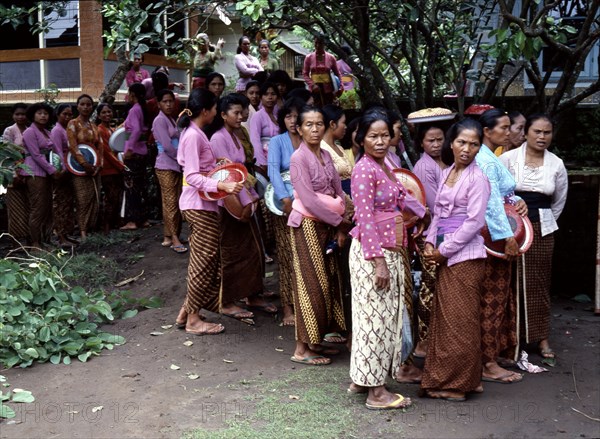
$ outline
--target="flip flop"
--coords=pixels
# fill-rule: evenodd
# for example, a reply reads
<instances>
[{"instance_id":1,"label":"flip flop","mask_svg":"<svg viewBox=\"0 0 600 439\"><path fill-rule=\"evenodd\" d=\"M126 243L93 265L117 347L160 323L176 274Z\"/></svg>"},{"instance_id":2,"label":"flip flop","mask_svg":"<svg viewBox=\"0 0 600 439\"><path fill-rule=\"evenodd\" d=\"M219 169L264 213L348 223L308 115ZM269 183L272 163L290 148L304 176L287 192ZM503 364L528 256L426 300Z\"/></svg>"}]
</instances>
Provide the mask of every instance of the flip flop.
<instances>
[{"instance_id":1,"label":"flip flop","mask_svg":"<svg viewBox=\"0 0 600 439\"><path fill-rule=\"evenodd\" d=\"M542 364L544 364L550 367L555 367L556 365L556 355L552 349L548 348L549 349L542 349L540 350L540 354L542 357Z\"/></svg>"},{"instance_id":2,"label":"flip flop","mask_svg":"<svg viewBox=\"0 0 600 439\"><path fill-rule=\"evenodd\" d=\"M183 245L171 245L170 248L171 249L175 252L180 254L185 253L188 251L188 248Z\"/></svg>"},{"instance_id":3,"label":"flip flop","mask_svg":"<svg viewBox=\"0 0 600 439\"><path fill-rule=\"evenodd\" d=\"M403 397L401 394L395 394L398 398L392 402L388 404L384 405L376 405L368 403L365 404L367 409L374 410L384 410L401 409L409 407L413 402L408 398Z\"/></svg>"},{"instance_id":4,"label":"flip flop","mask_svg":"<svg viewBox=\"0 0 600 439\"><path fill-rule=\"evenodd\" d=\"M323 341L330 343L335 343L342 344L347 342L347 338L336 332L332 333L325 334ZM333 340L334 338L338 338L339 340L337 341Z\"/></svg>"},{"instance_id":5,"label":"flip flop","mask_svg":"<svg viewBox=\"0 0 600 439\"><path fill-rule=\"evenodd\" d=\"M194 335L197 336L212 335L216 335L221 333L225 331L225 327L219 324L215 327L219 329L217 330L201 331L195 331L187 330L186 328L186 334Z\"/></svg>"},{"instance_id":6,"label":"flip flop","mask_svg":"<svg viewBox=\"0 0 600 439\"><path fill-rule=\"evenodd\" d=\"M523 375L517 373L513 373L511 372L496 378L482 376L481 380L487 382L497 383L504 384L511 384L516 383L522 381L523 377ZM519 377L518 378L511 381L510 381L506 379L515 375Z\"/></svg>"},{"instance_id":7,"label":"flip flop","mask_svg":"<svg viewBox=\"0 0 600 439\"><path fill-rule=\"evenodd\" d=\"M278 310L276 306L270 303L266 303L268 304L260 305L247 305L248 309L253 309L260 310L267 313L271 314L275 314L279 311Z\"/></svg>"},{"instance_id":8,"label":"flip flop","mask_svg":"<svg viewBox=\"0 0 600 439\"><path fill-rule=\"evenodd\" d=\"M440 393L433 393L437 391L433 391L426 390L425 392L425 396L426 396L433 399L440 399L453 402L461 402L466 400L465 396L462 397L448 396L448 394L444 395L444 391L438 391Z\"/></svg>"},{"instance_id":9,"label":"flip flop","mask_svg":"<svg viewBox=\"0 0 600 439\"><path fill-rule=\"evenodd\" d=\"M303 358L298 358L294 356L290 357L290 360L293 362L308 365L317 366L321 366L328 365L331 363L331 359L323 356L321 355L318 355L314 356L310 356ZM313 361L317 359L321 359L321 358L329 360L328 362L322 363L316 363Z\"/></svg>"}]
</instances>

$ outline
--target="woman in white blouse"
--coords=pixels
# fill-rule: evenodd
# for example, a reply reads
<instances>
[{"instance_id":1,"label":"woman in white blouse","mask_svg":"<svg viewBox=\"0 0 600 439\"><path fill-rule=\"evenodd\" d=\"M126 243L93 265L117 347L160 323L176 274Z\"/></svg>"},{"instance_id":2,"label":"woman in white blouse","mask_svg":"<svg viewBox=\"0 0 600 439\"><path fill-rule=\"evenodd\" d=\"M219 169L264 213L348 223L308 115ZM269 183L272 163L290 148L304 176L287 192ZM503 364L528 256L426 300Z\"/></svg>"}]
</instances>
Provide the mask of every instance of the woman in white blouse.
<instances>
[{"instance_id":1,"label":"woman in white blouse","mask_svg":"<svg viewBox=\"0 0 600 439\"><path fill-rule=\"evenodd\" d=\"M515 193L528 204L528 216L532 223L534 230L533 244L521 260L523 276L519 279L519 288L523 290L525 311L521 314L525 320L525 342L530 343L538 343L543 362L553 367L557 359L549 344L550 302L551 271L554 242L553 232L558 229L557 221L565 205L568 188L568 179L566 170L562 160L547 150L553 139L553 124L547 115L535 114L528 117L525 126L525 143L518 148L505 153L499 158L510 171L516 181Z\"/></svg>"}]
</instances>

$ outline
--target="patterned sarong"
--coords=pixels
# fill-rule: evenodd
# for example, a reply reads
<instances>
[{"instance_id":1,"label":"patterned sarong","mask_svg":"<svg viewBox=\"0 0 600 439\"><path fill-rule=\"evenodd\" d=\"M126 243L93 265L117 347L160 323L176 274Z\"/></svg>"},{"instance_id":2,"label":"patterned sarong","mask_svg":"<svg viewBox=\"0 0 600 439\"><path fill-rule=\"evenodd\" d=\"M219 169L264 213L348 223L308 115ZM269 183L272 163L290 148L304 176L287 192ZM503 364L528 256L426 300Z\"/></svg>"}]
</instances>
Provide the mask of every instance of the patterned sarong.
<instances>
[{"instance_id":1,"label":"patterned sarong","mask_svg":"<svg viewBox=\"0 0 600 439\"><path fill-rule=\"evenodd\" d=\"M163 235L169 237L174 236L179 237L182 225L182 218L178 203L182 189L182 173L170 170L163 170L155 169L156 176L159 182L161 192L162 204L162 211L164 227Z\"/></svg>"},{"instance_id":2,"label":"patterned sarong","mask_svg":"<svg viewBox=\"0 0 600 439\"><path fill-rule=\"evenodd\" d=\"M433 306L429 330L428 347L422 383L422 389L447 390L454 390L462 392L472 391L480 384L482 371L480 319L480 295L485 267L485 259L463 261L450 267L446 265L441 266L437 274L436 291L433 301Z\"/></svg>"},{"instance_id":3,"label":"patterned sarong","mask_svg":"<svg viewBox=\"0 0 600 439\"><path fill-rule=\"evenodd\" d=\"M146 221L147 217L146 205L148 181L146 179L146 169L147 157L135 154L132 158L125 159L125 165L130 169L124 173L124 184L125 190L124 194L125 200L125 208L123 214L124 222L135 222L139 227Z\"/></svg>"},{"instance_id":4,"label":"patterned sarong","mask_svg":"<svg viewBox=\"0 0 600 439\"><path fill-rule=\"evenodd\" d=\"M52 215L52 182L51 177L44 177L36 176L34 177L25 177L27 188L27 195L29 202L29 216L28 220L29 230L29 235L32 243L39 243L48 241L52 227L51 225Z\"/></svg>"},{"instance_id":5,"label":"patterned sarong","mask_svg":"<svg viewBox=\"0 0 600 439\"><path fill-rule=\"evenodd\" d=\"M25 245L25 241L29 236L28 217L29 219L29 201L27 195L27 189L23 180L23 177L20 177L19 183L12 187L7 187L6 200L6 205L8 212L8 232L16 239Z\"/></svg>"},{"instance_id":6,"label":"patterned sarong","mask_svg":"<svg viewBox=\"0 0 600 439\"><path fill-rule=\"evenodd\" d=\"M500 356L507 358L513 358L517 344L516 309L516 298L511 285L512 271L512 263L496 257L487 257L485 267L485 277L482 285L481 300L481 340L483 359L483 363L493 362Z\"/></svg>"},{"instance_id":7,"label":"patterned sarong","mask_svg":"<svg viewBox=\"0 0 600 439\"><path fill-rule=\"evenodd\" d=\"M333 239L333 228L327 224L321 223L305 218L299 227L290 229L293 258L294 300L296 340L305 343L317 344L322 342L325 333L345 331L345 323L341 295L341 281L337 264L337 258L335 254L325 255L326 246Z\"/></svg>"},{"instance_id":8,"label":"patterned sarong","mask_svg":"<svg viewBox=\"0 0 600 439\"><path fill-rule=\"evenodd\" d=\"M293 279L292 275L293 269L293 261L290 232L290 228L287 224L287 217L282 216L272 215L271 223L275 233L278 266L279 268L279 289L282 306L293 305Z\"/></svg>"},{"instance_id":9,"label":"patterned sarong","mask_svg":"<svg viewBox=\"0 0 600 439\"><path fill-rule=\"evenodd\" d=\"M67 172L58 180L54 181L53 200L53 226L56 232L60 236L65 236L73 233L74 229L74 214L75 210L74 205L74 195L72 179L72 174Z\"/></svg>"},{"instance_id":10,"label":"patterned sarong","mask_svg":"<svg viewBox=\"0 0 600 439\"><path fill-rule=\"evenodd\" d=\"M425 237L419 237L415 241L419 249L419 256L421 263L421 280L419 294L419 300L417 312L418 318L418 341L423 342L427 340L428 336L428 330L430 323L430 317L433 304L433 298L435 293L436 271L436 266L433 264L427 264L423 258L425 243Z\"/></svg>"},{"instance_id":11,"label":"patterned sarong","mask_svg":"<svg viewBox=\"0 0 600 439\"><path fill-rule=\"evenodd\" d=\"M80 232L86 232L95 228L98 216L100 188L99 187L99 177L85 176L79 176L73 175L72 180L75 194L77 209L77 216Z\"/></svg>"},{"instance_id":12,"label":"patterned sarong","mask_svg":"<svg viewBox=\"0 0 600 439\"><path fill-rule=\"evenodd\" d=\"M190 250L187 278L187 293L183 307L188 314L193 314L202 309L218 313L219 305L220 275L219 218L219 213L197 210L186 210L182 213L190 228L190 234L189 238Z\"/></svg>"},{"instance_id":13,"label":"patterned sarong","mask_svg":"<svg viewBox=\"0 0 600 439\"><path fill-rule=\"evenodd\" d=\"M102 224L106 229L115 228L119 226L120 219L119 212L121 204L123 192L123 176L120 174L113 174L111 175L105 175L101 177L102 185L102 191L103 195L102 200Z\"/></svg>"},{"instance_id":14,"label":"patterned sarong","mask_svg":"<svg viewBox=\"0 0 600 439\"><path fill-rule=\"evenodd\" d=\"M387 375L396 374L401 364L401 355L405 281L406 273L403 254L383 249L384 255L390 275L390 289L386 291L379 290L375 285L375 263L364 259L362 247L358 240L353 240L350 249L350 277L352 289L352 345L350 369L350 376L353 382L359 385L372 387L384 385Z\"/></svg>"}]
</instances>

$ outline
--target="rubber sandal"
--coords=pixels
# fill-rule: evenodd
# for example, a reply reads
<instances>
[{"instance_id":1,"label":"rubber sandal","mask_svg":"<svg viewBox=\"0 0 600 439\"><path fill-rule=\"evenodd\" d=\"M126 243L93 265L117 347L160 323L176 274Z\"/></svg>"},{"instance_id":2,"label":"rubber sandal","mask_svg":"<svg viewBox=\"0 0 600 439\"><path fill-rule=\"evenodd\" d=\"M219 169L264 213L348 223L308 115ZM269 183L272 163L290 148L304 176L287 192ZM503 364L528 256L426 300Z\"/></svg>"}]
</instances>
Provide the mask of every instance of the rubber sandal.
<instances>
[{"instance_id":1,"label":"rubber sandal","mask_svg":"<svg viewBox=\"0 0 600 439\"><path fill-rule=\"evenodd\" d=\"M413 402L408 398L403 397L401 394L395 394L398 398L394 401L388 404L384 405L377 405L366 403L366 408L372 410L386 410L401 409L409 407Z\"/></svg>"},{"instance_id":2,"label":"rubber sandal","mask_svg":"<svg viewBox=\"0 0 600 439\"><path fill-rule=\"evenodd\" d=\"M303 358L298 358L294 356L290 357L290 360L293 362L308 365L317 366L321 366L328 365L331 363L331 359L328 358L321 355L318 355L314 356L310 356ZM321 363L315 363L314 360L317 359L321 359L321 358L329 360L327 361L329 362Z\"/></svg>"},{"instance_id":3,"label":"rubber sandal","mask_svg":"<svg viewBox=\"0 0 600 439\"><path fill-rule=\"evenodd\" d=\"M549 349L542 349L540 350L540 354L542 357L542 364L546 365L550 367L555 367L556 365L556 355L552 349L548 348Z\"/></svg>"},{"instance_id":4,"label":"rubber sandal","mask_svg":"<svg viewBox=\"0 0 600 439\"><path fill-rule=\"evenodd\" d=\"M505 384L511 384L516 383L522 381L523 377L523 375L516 373L508 372L510 373L508 373L496 378L482 376L481 380L487 382ZM518 379L510 380L512 381L510 381L506 379L513 376L518 376Z\"/></svg>"},{"instance_id":5,"label":"rubber sandal","mask_svg":"<svg viewBox=\"0 0 600 439\"><path fill-rule=\"evenodd\" d=\"M323 339L325 342L332 343L342 344L348 342L347 338L336 332L332 333L325 334L324 339ZM333 340L334 338L338 338L339 340L337 341Z\"/></svg>"},{"instance_id":6,"label":"rubber sandal","mask_svg":"<svg viewBox=\"0 0 600 439\"><path fill-rule=\"evenodd\" d=\"M216 335L221 333L225 331L225 327L223 325L219 324L215 327L219 329L218 330L198 331L191 331L186 329L186 334L198 336L211 335Z\"/></svg>"},{"instance_id":7,"label":"rubber sandal","mask_svg":"<svg viewBox=\"0 0 600 439\"><path fill-rule=\"evenodd\" d=\"M185 253L188 251L188 248L183 245L179 245L175 246L176 245L171 245L170 248L171 249L175 252L180 254Z\"/></svg>"},{"instance_id":8,"label":"rubber sandal","mask_svg":"<svg viewBox=\"0 0 600 439\"><path fill-rule=\"evenodd\" d=\"M432 391L426 390L425 392L425 396L426 396L433 399L440 399L453 402L461 402L466 400L465 396L460 397L450 396L446 393L443 391ZM435 392L440 392L438 393L433 393Z\"/></svg>"}]
</instances>

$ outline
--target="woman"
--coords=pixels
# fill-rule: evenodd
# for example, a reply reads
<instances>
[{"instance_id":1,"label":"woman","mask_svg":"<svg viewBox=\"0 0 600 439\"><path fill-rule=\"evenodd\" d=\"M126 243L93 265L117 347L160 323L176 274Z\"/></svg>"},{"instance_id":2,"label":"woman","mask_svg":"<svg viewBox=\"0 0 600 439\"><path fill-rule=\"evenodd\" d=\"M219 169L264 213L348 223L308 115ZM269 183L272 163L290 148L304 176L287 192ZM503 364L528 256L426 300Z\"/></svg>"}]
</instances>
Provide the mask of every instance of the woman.
<instances>
[{"instance_id":1,"label":"woman","mask_svg":"<svg viewBox=\"0 0 600 439\"><path fill-rule=\"evenodd\" d=\"M27 224L27 220L29 216L29 206L27 196L27 190L23 179L15 172L13 181L7 189L6 198L8 222L8 232L18 241L27 239L29 232ZM2 136L2 140L19 146L23 146L23 132L28 128L28 122L26 114L27 105L23 103L17 103L13 105L11 112L14 124L7 127L4 131Z\"/></svg>"},{"instance_id":2,"label":"woman","mask_svg":"<svg viewBox=\"0 0 600 439\"><path fill-rule=\"evenodd\" d=\"M226 209L221 209L220 234L221 258L221 313L227 316L238 319L252 319L255 314L236 305L236 301L246 298L248 306L258 308L270 313L277 313L277 308L258 296L263 290L263 276L265 269L263 254L264 250L256 217L253 212L248 222L241 221L232 216ZM219 104L220 116L223 126L210 138L211 148L217 161L226 159L234 163L244 164L246 157L243 146L235 134L235 129L240 128L243 117L242 101L234 94L223 97ZM258 195L248 182L238 196L241 206L245 207L258 202Z\"/></svg>"},{"instance_id":3,"label":"woman","mask_svg":"<svg viewBox=\"0 0 600 439\"><path fill-rule=\"evenodd\" d=\"M260 88L260 82L253 80L246 83L245 96L250 100L248 119L243 125L249 130L250 128L249 124L255 113L259 110L261 101Z\"/></svg>"},{"instance_id":4,"label":"woman","mask_svg":"<svg viewBox=\"0 0 600 439\"><path fill-rule=\"evenodd\" d=\"M434 211L435 200L443 171L447 166L441 159L442 147L445 139L444 126L436 123L419 124L415 144L422 154L421 158L416 162L413 172L417 176L424 186L426 198L426 204L430 212ZM425 241L428 231L424 231L423 236L416 240L422 267L419 295L418 318L418 343L414 353L418 357L425 356L427 349L427 338L433 297L435 292L435 265L425 263L424 255Z\"/></svg>"},{"instance_id":5,"label":"woman","mask_svg":"<svg viewBox=\"0 0 600 439\"><path fill-rule=\"evenodd\" d=\"M223 75L217 72L212 72L206 77L205 88L213 93L218 98L220 98L224 90L225 86L225 79Z\"/></svg>"},{"instance_id":6,"label":"woman","mask_svg":"<svg viewBox=\"0 0 600 439\"><path fill-rule=\"evenodd\" d=\"M297 129L297 122L298 114L305 104L300 100L292 98L286 101L277 116L281 134L271 138L268 154L268 170L269 178L273 186L276 198L282 201L284 216L272 215L271 220L275 234L279 273L279 284L284 326L295 326L295 317L293 307L293 269L292 251L290 237L290 230L287 224L287 219L292 209L292 198L285 187L281 174L289 171L291 157L302 141Z\"/></svg>"},{"instance_id":7,"label":"woman","mask_svg":"<svg viewBox=\"0 0 600 439\"><path fill-rule=\"evenodd\" d=\"M260 57L259 62L264 71L271 73L279 69L279 64L278 60L273 58L269 56L270 52L269 40L264 39L259 42L259 51Z\"/></svg>"},{"instance_id":8,"label":"woman","mask_svg":"<svg viewBox=\"0 0 600 439\"><path fill-rule=\"evenodd\" d=\"M482 285L481 300L482 361L483 365L482 380L487 381L505 383L514 383L522 380L522 375L505 369L498 364L498 358L513 358L516 354L516 347L518 343L516 331L516 297L511 286L512 278L512 262L518 257L519 249L507 216L504 209L504 203L508 202L515 205L518 213L523 216L527 215L527 206L523 200L514 196L515 181L510 173L493 153L496 148L507 144L510 130L510 119L503 110L495 108L486 111L478 117L483 129L483 144L476 156L477 164L487 177L491 186L491 193L486 211L486 223L493 241L504 240L506 259L487 257L485 267L485 279Z\"/></svg>"},{"instance_id":9,"label":"woman","mask_svg":"<svg viewBox=\"0 0 600 439\"><path fill-rule=\"evenodd\" d=\"M525 133L524 128L526 121L525 117L518 111L511 111L507 114L510 120L510 130L508 143L506 145L498 147L494 152L496 156L500 156L504 153L519 147L522 145L525 140Z\"/></svg>"},{"instance_id":10,"label":"woman","mask_svg":"<svg viewBox=\"0 0 600 439\"><path fill-rule=\"evenodd\" d=\"M224 191L230 194L238 194L243 187L242 183L223 182L206 177L206 173L216 167L216 160L211 150L210 143L202 128L212 122L216 114L216 96L205 89L194 89L190 94L187 105L179 120L179 126L182 130L176 158L184 173L182 193L178 203L185 219L190 225L190 254L187 277L187 296L176 320L177 326L184 328L189 335L213 335L223 332L225 328L220 324L205 322L199 312L203 308L209 311L217 312L219 307L220 273L219 218L217 201L207 201L199 197L198 191L214 192Z\"/></svg>"},{"instance_id":11,"label":"woman","mask_svg":"<svg viewBox=\"0 0 600 439\"><path fill-rule=\"evenodd\" d=\"M100 123L98 125L98 131L103 141L104 156L105 162L100 174L103 196L101 220L103 230L105 234L108 234L111 228L118 228L120 220L119 212L121 204L121 198L123 194L123 173L125 166L117 157L117 154L109 147L109 140L114 130L111 126L111 122L113 118L113 111L110 105L106 103L102 103L98 105L97 112Z\"/></svg>"},{"instance_id":12,"label":"woman","mask_svg":"<svg viewBox=\"0 0 600 439\"><path fill-rule=\"evenodd\" d=\"M27 118L33 123L23 132L23 146L25 150L25 158L24 163L29 169L19 169L18 173L24 177L29 205L28 229L31 246L37 248L41 248L41 244L48 240L51 230L52 208L52 180L50 176L56 178L66 171L58 171L49 161L49 153L53 151L58 154L62 153L52 142L48 128L54 113L52 107L45 103L36 103L27 108Z\"/></svg>"},{"instance_id":13,"label":"woman","mask_svg":"<svg viewBox=\"0 0 600 439\"><path fill-rule=\"evenodd\" d=\"M73 201L74 197L71 174L65 171L60 177L55 179L53 183L53 226L58 238L59 245L66 248L71 247L78 242L68 236L73 233L74 227L74 205ZM57 121L50 134L52 142L59 152L62 169L66 169L65 162L68 152L67 126L73 115L72 105L63 103L58 105L55 110Z\"/></svg>"},{"instance_id":14,"label":"woman","mask_svg":"<svg viewBox=\"0 0 600 439\"><path fill-rule=\"evenodd\" d=\"M336 144L345 136L346 130L346 117L343 110L339 106L333 105L326 105L323 109L326 119L327 130L321 143L321 148L329 152L333 160L336 170L340 176L343 190L349 196L351 192L350 187L352 170L353 166L342 148Z\"/></svg>"},{"instance_id":15,"label":"woman","mask_svg":"<svg viewBox=\"0 0 600 439\"><path fill-rule=\"evenodd\" d=\"M180 135L174 118L175 96L172 91L165 89L158 92L157 97L160 113L154 120L152 127L152 132L157 144L158 154L155 164L155 172L161 189L162 205L162 211L164 227L162 246L168 247L177 253L184 253L188 251L179 238L182 226L182 219L178 204L181 193L182 183L181 168L177 161L177 153Z\"/></svg>"},{"instance_id":16,"label":"woman","mask_svg":"<svg viewBox=\"0 0 600 439\"><path fill-rule=\"evenodd\" d=\"M518 279L520 289L524 294L524 303L525 309L523 314L526 343L537 343L545 364L552 366L556 364L556 356L549 345L550 297L552 259L554 244L554 233L558 228L557 221L565 205L568 188L568 176L562 160L548 150L553 138L553 122L544 114L534 114L528 118L524 126L526 142L520 147L501 155L500 160L509 170L516 180L516 193L527 203L528 216L532 223L534 231L533 244L525 254L523 263L524 279Z\"/></svg>"},{"instance_id":17,"label":"woman","mask_svg":"<svg viewBox=\"0 0 600 439\"><path fill-rule=\"evenodd\" d=\"M337 256L332 252L326 252L328 246L334 246L332 240L336 241L338 247L343 247L351 223L342 216L344 209L344 194L339 176L336 171L329 153L320 149L320 145L325 132L325 119L322 110L312 107L304 107L299 114L297 126L303 141L293 154L290 161L291 181L294 188L295 198L288 219L288 224L291 228L291 245L293 254L294 300L296 335L296 346L291 361L311 365L329 365L332 359L320 354L333 355L339 351L325 349L320 345L326 333L345 331L345 324L341 294L341 284L337 262ZM337 204L340 211L333 211L325 200Z\"/></svg>"},{"instance_id":18,"label":"woman","mask_svg":"<svg viewBox=\"0 0 600 439\"><path fill-rule=\"evenodd\" d=\"M340 47L344 51L345 56L337 61L338 69L341 75L341 80L345 91L354 89L354 79L353 72L350 66L347 64L346 59L349 59L352 54L351 49L348 45L344 45Z\"/></svg>"},{"instance_id":19,"label":"woman","mask_svg":"<svg viewBox=\"0 0 600 439\"><path fill-rule=\"evenodd\" d=\"M325 36L321 35L314 38L314 43L315 51L309 54L305 58L303 68L303 76L308 88L313 94L315 101L315 105L321 107L325 105L333 103L335 97L340 95L343 91L343 86L341 82L341 77L335 57L331 54L325 51ZM335 92L335 88L334 80L339 81L339 90ZM332 75L336 76L333 79Z\"/></svg>"},{"instance_id":20,"label":"woman","mask_svg":"<svg viewBox=\"0 0 600 439\"><path fill-rule=\"evenodd\" d=\"M119 230L135 230L139 227L148 227L145 200L147 191L146 170L148 151L146 143L149 117L147 112L144 86L140 84L133 84L128 90L129 101L132 105L124 122L125 129L129 136L125 143L124 154L124 164L129 169L125 176L125 214L124 219L127 223Z\"/></svg>"},{"instance_id":21,"label":"woman","mask_svg":"<svg viewBox=\"0 0 600 439\"><path fill-rule=\"evenodd\" d=\"M486 253L480 231L485 223L485 213L490 194L490 184L474 160L481 146L482 130L480 124L471 119L466 119L453 125L448 132L448 139L444 146L453 157L454 164L448 169L443 171L434 208L434 218L430 226L424 252L426 263L437 268L436 291L434 299L426 360L421 386L427 396L432 398L459 401L465 400L467 392L482 392L481 379L480 289L484 276Z\"/></svg>"},{"instance_id":22,"label":"woman","mask_svg":"<svg viewBox=\"0 0 600 439\"><path fill-rule=\"evenodd\" d=\"M260 92L262 107L254 116L250 123L250 134L255 153L256 165L266 170L267 162L268 147L270 139L279 133L279 128L274 110L276 104L279 96L276 85L267 81L261 85Z\"/></svg>"},{"instance_id":23,"label":"woman","mask_svg":"<svg viewBox=\"0 0 600 439\"><path fill-rule=\"evenodd\" d=\"M199 33L194 40L184 40L184 43L192 42L192 49L195 53L193 63L192 84L192 88L204 88L206 78L210 73L214 72L215 65L218 61L223 59L222 51L225 41L220 38L215 47L210 43L208 35L205 33Z\"/></svg>"},{"instance_id":24,"label":"woman","mask_svg":"<svg viewBox=\"0 0 600 439\"><path fill-rule=\"evenodd\" d=\"M104 148L103 141L99 134L97 126L90 121L94 103L91 97L86 94L81 94L76 101L78 114L77 118L71 120L67 125L67 135L70 151L74 158L85 170L85 176L73 175L72 179L76 202L77 219L82 240L86 239L89 230L93 229L96 225L99 207L100 186L99 175L104 163ZM96 165L88 163L77 147L81 144L89 145L96 152L98 159Z\"/></svg>"},{"instance_id":25,"label":"woman","mask_svg":"<svg viewBox=\"0 0 600 439\"><path fill-rule=\"evenodd\" d=\"M239 78L236 84L236 92L245 92L246 85L257 72L263 71L263 68L258 60L250 54L250 39L246 36L242 36L239 40L235 58L235 65L239 74Z\"/></svg>"},{"instance_id":26,"label":"woman","mask_svg":"<svg viewBox=\"0 0 600 439\"><path fill-rule=\"evenodd\" d=\"M150 78L150 73L146 70L141 68L142 64L144 60L143 55L138 53L134 53L133 58L132 67L127 73L125 79L127 87L129 87L135 83L141 83L145 79Z\"/></svg>"},{"instance_id":27,"label":"woman","mask_svg":"<svg viewBox=\"0 0 600 439\"><path fill-rule=\"evenodd\" d=\"M287 72L283 70L275 70L270 74L268 81L273 83L277 85L279 96L278 107L282 106L284 101L288 98L288 94L291 89L293 84L292 80Z\"/></svg>"},{"instance_id":28,"label":"woman","mask_svg":"<svg viewBox=\"0 0 600 439\"><path fill-rule=\"evenodd\" d=\"M402 211L408 208L405 204L408 195L406 189L396 178L386 159L393 127L384 111L369 111L360 118L356 138L361 150L361 157L354 167L352 175L352 191L355 204L355 228L351 231L352 240L349 263L352 289L352 342L350 374L353 383L349 389L350 393L368 393L366 404L369 409L388 409L403 408L410 405L410 400L399 394L390 393L384 386L387 376L401 373L402 351L402 333L406 279L405 259L407 240ZM424 216L426 210L422 207L413 213L420 217Z\"/></svg>"},{"instance_id":29,"label":"woman","mask_svg":"<svg viewBox=\"0 0 600 439\"><path fill-rule=\"evenodd\" d=\"M356 117L347 124L347 128L344 137L340 141L341 146L343 147L344 151L350 162L354 167L354 164L358 158L360 147L356 142L355 138L360 117Z\"/></svg>"}]
</instances>

